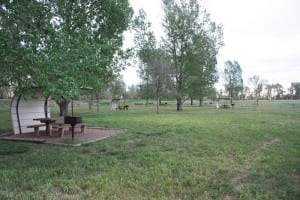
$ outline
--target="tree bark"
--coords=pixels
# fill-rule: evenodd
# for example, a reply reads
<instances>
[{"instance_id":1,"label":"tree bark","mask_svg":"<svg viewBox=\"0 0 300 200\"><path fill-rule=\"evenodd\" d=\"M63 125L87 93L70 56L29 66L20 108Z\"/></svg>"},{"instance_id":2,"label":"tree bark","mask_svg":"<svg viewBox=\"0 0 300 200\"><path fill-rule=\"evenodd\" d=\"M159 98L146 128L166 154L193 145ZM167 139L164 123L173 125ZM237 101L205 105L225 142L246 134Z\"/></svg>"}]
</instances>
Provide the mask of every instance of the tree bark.
<instances>
[{"instance_id":1,"label":"tree bark","mask_svg":"<svg viewBox=\"0 0 300 200\"><path fill-rule=\"evenodd\" d=\"M68 114L68 106L69 102L66 100L62 98L62 99L59 104L60 112L60 116L67 116Z\"/></svg>"},{"instance_id":2,"label":"tree bark","mask_svg":"<svg viewBox=\"0 0 300 200\"><path fill-rule=\"evenodd\" d=\"M99 108L100 104L100 95L98 92L96 95L97 111L98 112L100 112L100 106Z\"/></svg>"},{"instance_id":3,"label":"tree bark","mask_svg":"<svg viewBox=\"0 0 300 200\"><path fill-rule=\"evenodd\" d=\"M177 97L176 102L177 100L177 111L182 111L182 101L181 97Z\"/></svg>"},{"instance_id":4,"label":"tree bark","mask_svg":"<svg viewBox=\"0 0 300 200\"><path fill-rule=\"evenodd\" d=\"M88 103L89 107L90 112L92 110L92 106L93 102L92 97L89 97Z\"/></svg>"},{"instance_id":5,"label":"tree bark","mask_svg":"<svg viewBox=\"0 0 300 200\"><path fill-rule=\"evenodd\" d=\"M160 99L157 95L156 109L157 114L159 114L159 105L162 105L160 103Z\"/></svg>"},{"instance_id":6,"label":"tree bark","mask_svg":"<svg viewBox=\"0 0 300 200\"><path fill-rule=\"evenodd\" d=\"M203 103L203 99L201 98L199 98L199 107L202 107Z\"/></svg>"},{"instance_id":7,"label":"tree bark","mask_svg":"<svg viewBox=\"0 0 300 200\"><path fill-rule=\"evenodd\" d=\"M148 89L149 89L148 77L147 76L146 87L146 107L148 107L149 101L149 93Z\"/></svg>"}]
</instances>

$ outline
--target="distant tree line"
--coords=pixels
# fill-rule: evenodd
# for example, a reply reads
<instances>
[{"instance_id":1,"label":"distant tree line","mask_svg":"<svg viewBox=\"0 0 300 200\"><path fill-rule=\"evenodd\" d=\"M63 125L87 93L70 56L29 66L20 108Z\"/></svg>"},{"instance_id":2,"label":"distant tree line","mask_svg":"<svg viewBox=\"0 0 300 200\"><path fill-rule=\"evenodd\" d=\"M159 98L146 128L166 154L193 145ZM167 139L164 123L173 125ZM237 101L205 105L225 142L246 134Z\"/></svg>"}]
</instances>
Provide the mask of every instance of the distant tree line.
<instances>
[{"instance_id":1,"label":"distant tree line","mask_svg":"<svg viewBox=\"0 0 300 200\"><path fill-rule=\"evenodd\" d=\"M225 62L224 77L225 85L225 89L224 94L222 91L222 95L226 94L226 96L229 96L231 100L231 104L233 99L256 99L258 104L258 100L261 99L271 100L272 99L300 99L300 82L292 82L290 87L285 91L282 85L278 83L274 84L268 84L268 81L260 78L260 76L256 75L248 78L248 86L244 84L242 76L242 69L237 61L231 61L229 60Z\"/></svg>"}]
</instances>

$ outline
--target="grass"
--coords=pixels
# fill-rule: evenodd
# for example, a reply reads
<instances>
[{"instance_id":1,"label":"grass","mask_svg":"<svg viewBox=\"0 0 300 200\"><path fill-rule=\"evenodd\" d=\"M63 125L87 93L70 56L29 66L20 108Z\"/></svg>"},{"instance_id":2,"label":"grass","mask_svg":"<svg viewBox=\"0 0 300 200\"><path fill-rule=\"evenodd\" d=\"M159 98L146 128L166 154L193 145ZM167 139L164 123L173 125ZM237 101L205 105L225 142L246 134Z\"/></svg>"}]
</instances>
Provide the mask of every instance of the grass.
<instances>
[{"instance_id":1,"label":"grass","mask_svg":"<svg viewBox=\"0 0 300 200\"><path fill-rule=\"evenodd\" d=\"M0 156L17 154L20 153L24 153L28 151L29 151L30 147L29 146L25 144L19 143L15 145L11 145L11 143L1 143L0 154Z\"/></svg>"},{"instance_id":2,"label":"grass","mask_svg":"<svg viewBox=\"0 0 300 200\"><path fill-rule=\"evenodd\" d=\"M62 144L75 145L76 145L86 142L84 139L82 139L74 137L73 139L71 138L64 138L61 142Z\"/></svg>"},{"instance_id":3,"label":"grass","mask_svg":"<svg viewBox=\"0 0 300 200\"><path fill-rule=\"evenodd\" d=\"M234 110L217 110L211 107L184 106L184 112L175 112L175 105L170 104L162 108L159 115L155 114L155 106L130 106L130 111L110 112L107 107L100 107L101 112L89 111L85 106L75 107L75 113L83 116L86 123L96 126L129 129L126 133L80 147L64 147L0 141L0 160L0 199L300 199L300 193L300 101L262 101L258 108L254 107L252 102L237 102ZM9 127L8 110L2 110L0 114L2 127ZM57 112L56 108L52 108L53 113Z\"/></svg>"}]
</instances>

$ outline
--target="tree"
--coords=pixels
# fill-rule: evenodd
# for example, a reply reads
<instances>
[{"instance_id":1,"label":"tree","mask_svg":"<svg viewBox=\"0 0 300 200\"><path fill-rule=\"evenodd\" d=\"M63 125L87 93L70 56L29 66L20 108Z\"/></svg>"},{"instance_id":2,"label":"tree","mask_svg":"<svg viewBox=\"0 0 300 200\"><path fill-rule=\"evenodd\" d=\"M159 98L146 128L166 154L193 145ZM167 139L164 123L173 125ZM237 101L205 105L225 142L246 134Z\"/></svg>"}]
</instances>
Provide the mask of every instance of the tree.
<instances>
[{"instance_id":1,"label":"tree","mask_svg":"<svg viewBox=\"0 0 300 200\"><path fill-rule=\"evenodd\" d=\"M146 99L146 105L148 105L148 101L151 96L153 88L150 82L151 76L150 63L152 62L155 52L156 46L157 46L155 37L153 32L151 29L151 23L147 21L147 16L144 10L142 8L139 12L139 15L135 18L134 23L134 29L135 31L134 40L136 48L137 56L139 59L139 75L142 81L142 83L140 86L141 92L142 90L144 95L143 95Z\"/></svg>"},{"instance_id":2,"label":"tree","mask_svg":"<svg viewBox=\"0 0 300 200\"><path fill-rule=\"evenodd\" d=\"M249 77L249 83L253 86L254 94L255 97L257 101L257 105L258 107L258 102L261 97L261 93L263 89L263 87L266 81L261 79L258 75L254 75L253 77Z\"/></svg>"},{"instance_id":3,"label":"tree","mask_svg":"<svg viewBox=\"0 0 300 200\"><path fill-rule=\"evenodd\" d=\"M291 85L291 87L293 91L292 96L293 94L294 99L300 99L300 82L292 82Z\"/></svg>"},{"instance_id":4,"label":"tree","mask_svg":"<svg viewBox=\"0 0 300 200\"><path fill-rule=\"evenodd\" d=\"M1 11L0 26L0 35L4 42L2 43L0 55L5 67L1 67L1 75L2 71L6 75L1 77L1 84L13 86L16 93L20 93L26 88L31 88L35 86L42 88L46 97L53 96L61 106L62 114L66 115L68 102L72 99L79 96L83 88L91 88L97 90L104 83L111 80L120 70L120 66L116 65L116 55L121 55L122 39L122 34L127 28L132 15L132 10L129 6L128 1L120 1L116 0L108 1L91 0L83 1L36 1L33 0L29 1L9 1L0 4Z\"/></svg>"},{"instance_id":5,"label":"tree","mask_svg":"<svg viewBox=\"0 0 300 200\"><path fill-rule=\"evenodd\" d=\"M155 98L155 92L153 86L148 83L144 84L146 83L142 83L137 86L138 97L141 99L145 99L146 101L146 107L148 103L149 105L149 99L151 98Z\"/></svg>"},{"instance_id":6,"label":"tree","mask_svg":"<svg viewBox=\"0 0 300 200\"><path fill-rule=\"evenodd\" d=\"M243 92L243 86L242 69L237 61L231 61L229 60L225 62L224 76L225 82L225 89L228 91L231 98L231 103L232 105L232 100L235 96L236 97Z\"/></svg>"},{"instance_id":7,"label":"tree","mask_svg":"<svg viewBox=\"0 0 300 200\"><path fill-rule=\"evenodd\" d=\"M163 48L157 47L157 43L154 34L151 30L151 24L146 19L146 13L142 10L140 10L139 15L135 20L135 31L136 29L135 37L135 41L137 53L140 61L140 76L144 83L146 91L147 96L146 94L147 100L150 96L150 91L153 90L156 98L157 104L157 113L159 113L159 106L161 101L161 97L163 90L167 84L168 77L167 73L169 68L169 59L166 53Z\"/></svg>"},{"instance_id":8,"label":"tree","mask_svg":"<svg viewBox=\"0 0 300 200\"><path fill-rule=\"evenodd\" d=\"M163 22L163 26L165 30L166 35L163 39L164 43L164 47L169 55L171 60L171 67L170 71L171 79L174 83L173 92L177 102L177 111L182 110L182 104L185 100L186 96L188 96L189 90L192 84L194 75L193 71L198 67L203 69L208 66L198 62L201 58L205 62L208 55L210 57L215 57L220 46L222 46L222 34L221 27L212 22L211 21L208 14L203 10L201 8L197 0L183 0L179 2L174 0L163 0L163 3L165 15ZM206 54L210 51L214 53Z\"/></svg>"},{"instance_id":9,"label":"tree","mask_svg":"<svg viewBox=\"0 0 300 200\"><path fill-rule=\"evenodd\" d=\"M164 87L167 85L166 82L168 79L169 60L167 55L166 54L163 49L156 49L149 63L149 67L151 78L151 84L154 86L155 90L156 102L157 112L158 115L159 111L159 107L161 104L161 95L162 97Z\"/></svg>"},{"instance_id":10,"label":"tree","mask_svg":"<svg viewBox=\"0 0 300 200\"><path fill-rule=\"evenodd\" d=\"M137 87L134 85L130 85L132 86L128 86L128 91L126 93L127 98L132 99L137 99L138 95L137 97Z\"/></svg>"},{"instance_id":11,"label":"tree","mask_svg":"<svg viewBox=\"0 0 300 200\"><path fill-rule=\"evenodd\" d=\"M272 91L273 85L271 84L267 84L265 85L266 93L266 97L269 101L272 97Z\"/></svg>"},{"instance_id":12,"label":"tree","mask_svg":"<svg viewBox=\"0 0 300 200\"><path fill-rule=\"evenodd\" d=\"M214 90L214 84L218 81L218 76L216 66L217 62L216 57L218 51L215 46L211 45L209 38L203 37L195 36L193 44L188 47L188 51L190 56L187 62L189 67L188 68L188 73L190 78L187 81L188 93L191 99L191 104L193 99L194 98L198 98L200 102L200 106L202 105L202 101L204 97Z\"/></svg>"},{"instance_id":13,"label":"tree","mask_svg":"<svg viewBox=\"0 0 300 200\"><path fill-rule=\"evenodd\" d=\"M282 98L282 97L284 93L283 86L281 84L277 83L275 84L266 84L265 88L267 93L267 99L274 99L274 98L278 99Z\"/></svg>"},{"instance_id":14,"label":"tree","mask_svg":"<svg viewBox=\"0 0 300 200\"><path fill-rule=\"evenodd\" d=\"M277 83L273 85L274 91L275 89L276 97L275 95L276 99L280 99L282 96L284 92L283 87L281 84Z\"/></svg>"},{"instance_id":15,"label":"tree","mask_svg":"<svg viewBox=\"0 0 300 200\"><path fill-rule=\"evenodd\" d=\"M246 85L243 89L243 100L246 98L251 96L250 88L247 86Z\"/></svg>"},{"instance_id":16,"label":"tree","mask_svg":"<svg viewBox=\"0 0 300 200\"><path fill-rule=\"evenodd\" d=\"M115 79L114 81L109 84L109 90L112 97L113 98L119 98L123 97L126 92L126 86L125 82L121 79Z\"/></svg>"},{"instance_id":17,"label":"tree","mask_svg":"<svg viewBox=\"0 0 300 200\"><path fill-rule=\"evenodd\" d=\"M33 86L35 82L34 77L39 74L40 69L36 66L38 62L37 57L42 53L45 48L45 46L53 37L54 29L51 25L50 22L52 18L50 10L46 7L44 7L42 3L37 1L1 1L0 6L0 36L1 40L0 45L0 87L4 86L11 87L16 95L26 88L34 87Z\"/></svg>"},{"instance_id":18,"label":"tree","mask_svg":"<svg viewBox=\"0 0 300 200\"><path fill-rule=\"evenodd\" d=\"M217 99L218 93L215 87L210 87L209 89L208 87L207 94L206 93L207 97L211 100L215 100L214 101Z\"/></svg>"}]
</instances>

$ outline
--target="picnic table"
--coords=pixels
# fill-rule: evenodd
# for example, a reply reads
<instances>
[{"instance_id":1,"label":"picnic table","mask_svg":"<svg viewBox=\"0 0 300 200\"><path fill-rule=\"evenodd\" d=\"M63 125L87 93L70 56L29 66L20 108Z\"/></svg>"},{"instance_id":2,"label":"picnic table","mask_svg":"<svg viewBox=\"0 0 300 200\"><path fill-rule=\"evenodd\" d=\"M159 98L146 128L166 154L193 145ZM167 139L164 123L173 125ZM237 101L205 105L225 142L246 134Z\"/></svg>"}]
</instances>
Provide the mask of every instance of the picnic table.
<instances>
[{"instance_id":1,"label":"picnic table","mask_svg":"<svg viewBox=\"0 0 300 200\"><path fill-rule=\"evenodd\" d=\"M46 134L50 135L51 137L52 135L52 124L56 122L56 119L50 118L35 118L32 120L39 121L44 124L46 125Z\"/></svg>"},{"instance_id":2,"label":"picnic table","mask_svg":"<svg viewBox=\"0 0 300 200\"><path fill-rule=\"evenodd\" d=\"M128 110L129 106L130 105L126 105L122 106L118 106L119 110Z\"/></svg>"}]
</instances>

